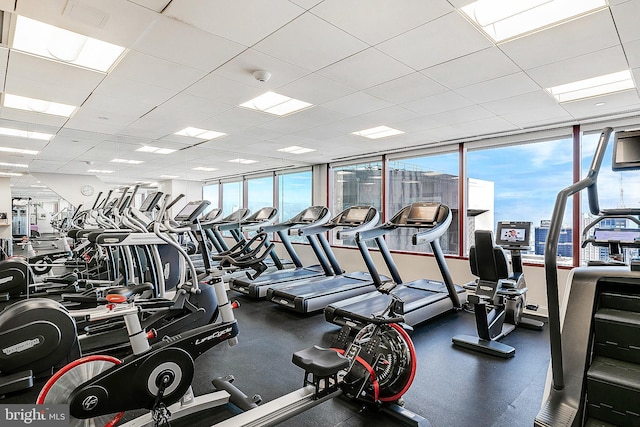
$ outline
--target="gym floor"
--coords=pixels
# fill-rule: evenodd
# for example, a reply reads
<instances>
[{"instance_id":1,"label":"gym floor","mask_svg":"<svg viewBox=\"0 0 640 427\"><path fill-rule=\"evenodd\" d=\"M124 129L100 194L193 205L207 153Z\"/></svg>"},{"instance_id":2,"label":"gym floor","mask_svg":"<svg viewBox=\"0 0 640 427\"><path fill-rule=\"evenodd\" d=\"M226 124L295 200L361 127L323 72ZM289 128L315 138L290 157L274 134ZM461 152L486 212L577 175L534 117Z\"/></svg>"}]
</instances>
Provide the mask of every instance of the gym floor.
<instances>
[{"instance_id":1,"label":"gym floor","mask_svg":"<svg viewBox=\"0 0 640 427\"><path fill-rule=\"evenodd\" d=\"M464 312L448 314L416 327L412 336L418 356L418 369L413 385L405 397L405 407L426 418L433 427L470 426L531 426L540 406L549 360L549 349L547 327L541 332L523 329L517 329L502 341L516 348L516 356L511 359L502 359L453 347L450 338L459 334L475 334L474 315ZM322 314L299 315L264 301L255 301L235 296L232 291L230 297L237 299L241 305L235 312L240 327L239 344L233 347L224 344L212 349L196 360L195 394L202 394L212 390L210 379L231 374L236 378L234 384L248 395L260 394L265 403L301 387L304 373L290 361L292 353L315 344L328 346L339 328L326 322ZM323 426L398 426L399 422L376 413L358 412L358 408L340 399L333 399L281 424L286 427ZM0 404L34 402L40 383L35 390L0 400ZM193 422L190 426L211 424L213 418L200 422ZM132 419L134 414L130 414L124 419Z\"/></svg>"}]
</instances>

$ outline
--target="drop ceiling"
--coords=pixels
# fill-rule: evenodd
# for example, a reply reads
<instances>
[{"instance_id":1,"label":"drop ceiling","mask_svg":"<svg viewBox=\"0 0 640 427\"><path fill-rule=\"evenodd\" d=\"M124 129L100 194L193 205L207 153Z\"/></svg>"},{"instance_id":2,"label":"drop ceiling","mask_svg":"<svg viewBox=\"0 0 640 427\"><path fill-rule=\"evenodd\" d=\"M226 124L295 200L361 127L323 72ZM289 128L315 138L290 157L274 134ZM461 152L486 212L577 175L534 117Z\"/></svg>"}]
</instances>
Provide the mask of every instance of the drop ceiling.
<instances>
[{"instance_id":1,"label":"drop ceiling","mask_svg":"<svg viewBox=\"0 0 640 427\"><path fill-rule=\"evenodd\" d=\"M174 175L181 179L202 181L254 172L306 166L381 152L455 143L462 140L558 127L615 117L640 117L640 97L637 89L569 103L558 103L544 88L629 69L636 83L640 78L640 0L610 0L608 8L539 32L496 45L457 11L471 0L235 0L0 0L5 15L0 60L3 92L79 106L70 118L0 107L0 126L56 135L49 141L34 141L0 135L0 145L41 150L37 155L0 154L1 161L28 164L31 172L88 174L87 169L115 171L99 178L115 184L162 180L161 175ZM16 14L125 47L127 52L107 74L22 53L9 47ZM271 90L315 105L311 109L281 117L242 108L240 104ZM173 134L187 126L223 132L228 135L207 142ZM372 141L351 133L382 125L402 130L403 134ZM178 150L166 156L135 151L144 145ZM11 178L15 191L35 183L29 175ZM298 155L277 151L293 145L316 150ZM272 76L267 82L257 81L251 73L266 69ZM114 158L141 160L139 165L109 163ZM238 157L257 161L247 165L228 162ZM196 167L217 168L212 172L192 170ZM0 171L14 171L2 165Z\"/></svg>"}]
</instances>

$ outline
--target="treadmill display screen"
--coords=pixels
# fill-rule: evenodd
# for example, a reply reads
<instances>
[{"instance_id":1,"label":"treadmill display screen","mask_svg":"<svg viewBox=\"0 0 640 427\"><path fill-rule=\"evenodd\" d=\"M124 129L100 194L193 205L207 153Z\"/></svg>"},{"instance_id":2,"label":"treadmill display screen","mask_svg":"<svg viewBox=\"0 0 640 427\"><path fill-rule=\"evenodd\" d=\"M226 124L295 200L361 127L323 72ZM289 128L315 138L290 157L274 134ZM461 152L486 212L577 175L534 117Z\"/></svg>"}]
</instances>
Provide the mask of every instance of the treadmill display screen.
<instances>
[{"instance_id":1,"label":"treadmill display screen","mask_svg":"<svg viewBox=\"0 0 640 427\"><path fill-rule=\"evenodd\" d=\"M208 213L206 215L204 218L205 221L210 221L217 218L220 214L221 213L221 209L215 208Z\"/></svg>"},{"instance_id":2,"label":"treadmill display screen","mask_svg":"<svg viewBox=\"0 0 640 427\"><path fill-rule=\"evenodd\" d=\"M531 222L499 222L497 228L496 244L504 246L529 246L530 242L530 232Z\"/></svg>"},{"instance_id":3,"label":"treadmill display screen","mask_svg":"<svg viewBox=\"0 0 640 427\"><path fill-rule=\"evenodd\" d=\"M312 208L308 208L308 209L304 211L301 218L301 222L313 222L317 220L317 216L315 210Z\"/></svg>"},{"instance_id":4,"label":"treadmill display screen","mask_svg":"<svg viewBox=\"0 0 640 427\"><path fill-rule=\"evenodd\" d=\"M258 220L265 220L269 219L272 215L274 209L272 208L262 208L256 215L255 219Z\"/></svg>"},{"instance_id":5,"label":"treadmill display screen","mask_svg":"<svg viewBox=\"0 0 640 427\"><path fill-rule=\"evenodd\" d=\"M628 132L617 132L615 136L612 160L612 170L616 171L631 170L636 170L640 168L640 132L636 131L630 131Z\"/></svg>"},{"instance_id":6,"label":"treadmill display screen","mask_svg":"<svg viewBox=\"0 0 640 427\"><path fill-rule=\"evenodd\" d=\"M366 219L369 209L367 208L350 208L342 220L343 222L352 223L363 223Z\"/></svg>"},{"instance_id":7,"label":"treadmill display screen","mask_svg":"<svg viewBox=\"0 0 640 427\"><path fill-rule=\"evenodd\" d=\"M422 204L413 204L410 208L407 218L407 223L432 223L436 220L438 212L439 204L430 204L426 205Z\"/></svg>"}]
</instances>

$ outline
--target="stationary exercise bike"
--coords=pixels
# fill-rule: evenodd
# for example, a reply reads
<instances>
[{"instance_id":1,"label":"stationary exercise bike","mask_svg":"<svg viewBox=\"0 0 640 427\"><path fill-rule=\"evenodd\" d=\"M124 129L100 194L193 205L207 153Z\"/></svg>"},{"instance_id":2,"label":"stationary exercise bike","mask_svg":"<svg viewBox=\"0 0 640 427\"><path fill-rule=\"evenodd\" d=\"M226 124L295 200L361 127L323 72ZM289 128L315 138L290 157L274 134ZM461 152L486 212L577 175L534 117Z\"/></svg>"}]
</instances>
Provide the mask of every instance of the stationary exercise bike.
<instances>
[{"instance_id":1,"label":"stationary exercise bike","mask_svg":"<svg viewBox=\"0 0 640 427\"><path fill-rule=\"evenodd\" d=\"M221 299L222 322L215 325L207 325L165 340L149 348L146 338L148 333L140 329L134 306L119 310L125 312L135 354L121 361L108 356L93 356L73 362L62 369L44 386L37 400L38 404L69 403L72 424L80 424L84 420L92 425L114 425L123 415L124 410L149 408L152 412L124 425L157 425L167 422L174 426L182 417L210 410L214 407L230 403L245 411L219 424L223 426L260 425L274 425L326 400L341 395L385 411L397 419L410 425L424 427L429 425L426 419L405 409L398 403L413 381L416 369L416 356L414 347L406 331L399 325L403 318L395 314L401 310L401 302L395 299L386 312L377 317L361 319L368 324L352 339L349 327L344 327L339 334L334 349L313 347L294 353L292 362L305 370L303 388L258 407L259 398L249 398L231 383L231 376L212 380L217 392L193 398L190 387L194 374L194 359L210 348L224 341L233 341L238 332L237 325L226 297L222 280L218 277L212 279ZM115 303L120 299L113 296L111 301Z\"/></svg>"},{"instance_id":2,"label":"stationary exercise bike","mask_svg":"<svg viewBox=\"0 0 640 427\"><path fill-rule=\"evenodd\" d=\"M71 361L80 357L80 349L77 337L75 321L59 303L49 299L33 299L17 301L0 312L0 396L32 387L35 379L50 376L53 372Z\"/></svg>"},{"instance_id":3,"label":"stationary exercise bike","mask_svg":"<svg viewBox=\"0 0 640 427\"><path fill-rule=\"evenodd\" d=\"M475 282L464 286L475 293L468 295L468 304L472 305L475 316L478 336L462 335L455 336L452 340L455 345L506 358L513 357L516 349L498 341L519 326L540 330L545 323L522 316L524 308L537 309L534 305L527 306L526 299L527 288L522 268L521 250L529 247L530 222L499 222L497 232L497 247L493 243L493 232L479 229L475 233L475 246L470 247L469 260L472 273L478 277ZM509 265L504 247L510 251L513 273L509 275Z\"/></svg>"}]
</instances>

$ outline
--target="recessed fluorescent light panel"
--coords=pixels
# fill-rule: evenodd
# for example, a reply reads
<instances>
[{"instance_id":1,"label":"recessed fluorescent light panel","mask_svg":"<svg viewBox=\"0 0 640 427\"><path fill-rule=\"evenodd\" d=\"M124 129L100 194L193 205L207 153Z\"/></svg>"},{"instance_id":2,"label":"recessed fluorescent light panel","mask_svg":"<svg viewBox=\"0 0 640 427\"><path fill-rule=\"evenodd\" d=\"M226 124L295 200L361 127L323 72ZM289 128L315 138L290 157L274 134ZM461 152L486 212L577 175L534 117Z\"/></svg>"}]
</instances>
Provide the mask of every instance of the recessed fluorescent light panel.
<instances>
[{"instance_id":1,"label":"recessed fluorescent light panel","mask_svg":"<svg viewBox=\"0 0 640 427\"><path fill-rule=\"evenodd\" d=\"M206 140L210 140L226 135L226 133L219 132L215 131L202 129L192 127L188 127L175 133L175 135L185 136L195 138Z\"/></svg>"},{"instance_id":2,"label":"recessed fluorescent light panel","mask_svg":"<svg viewBox=\"0 0 640 427\"><path fill-rule=\"evenodd\" d=\"M21 16L17 16L15 33L13 39L12 48L18 50L51 59L92 69L106 73L126 49L125 48L63 29Z\"/></svg>"},{"instance_id":3,"label":"recessed fluorescent light panel","mask_svg":"<svg viewBox=\"0 0 640 427\"><path fill-rule=\"evenodd\" d=\"M132 160L116 158L114 160L113 158L110 162L116 163L131 164L140 164L144 162L142 161L136 160Z\"/></svg>"},{"instance_id":4,"label":"recessed fluorescent light panel","mask_svg":"<svg viewBox=\"0 0 640 427\"><path fill-rule=\"evenodd\" d=\"M0 152L7 152L14 153L32 155L36 155L40 152L35 150L21 149L10 147L0 147Z\"/></svg>"},{"instance_id":5,"label":"recessed fluorescent light panel","mask_svg":"<svg viewBox=\"0 0 640 427\"><path fill-rule=\"evenodd\" d=\"M285 147L287 148L278 149L277 151L294 154L302 154L315 151L317 150L313 149L296 146Z\"/></svg>"},{"instance_id":6,"label":"recessed fluorescent light panel","mask_svg":"<svg viewBox=\"0 0 640 427\"><path fill-rule=\"evenodd\" d=\"M0 127L0 135L20 137L22 138L33 139L48 141L53 138L54 135L50 134L20 130L16 129Z\"/></svg>"},{"instance_id":7,"label":"recessed fluorescent light panel","mask_svg":"<svg viewBox=\"0 0 640 427\"><path fill-rule=\"evenodd\" d=\"M460 9L471 21L496 42L501 42L558 24L565 22L569 20L607 7L607 0L478 0Z\"/></svg>"},{"instance_id":8,"label":"recessed fluorescent light panel","mask_svg":"<svg viewBox=\"0 0 640 427\"><path fill-rule=\"evenodd\" d=\"M160 175L160 178L168 179L172 179L179 178L179 176L171 175Z\"/></svg>"},{"instance_id":9,"label":"recessed fluorescent light panel","mask_svg":"<svg viewBox=\"0 0 640 427\"><path fill-rule=\"evenodd\" d=\"M4 172L0 172L0 176L23 176L23 174L22 173Z\"/></svg>"},{"instance_id":10,"label":"recessed fluorescent light panel","mask_svg":"<svg viewBox=\"0 0 640 427\"><path fill-rule=\"evenodd\" d=\"M372 139L377 139L385 137L402 134L405 132L385 126L380 126L352 133L355 135L361 136Z\"/></svg>"},{"instance_id":11,"label":"recessed fluorescent light panel","mask_svg":"<svg viewBox=\"0 0 640 427\"><path fill-rule=\"evenodd\" d=\"M47 186L43 185L30 185L30 187L35 188L48 188Z\"/></svg>"},{"instance_id":12,"label":"recessed fluorescent light panel","mask_svg":"<svg viewBox=\"0 0 640 427\"><path fill-rule=\"evenodd\" d=\"M160 154L169 154L174 152L177 151L173 149L161 148L150 146L145 146L141 147L134 151L153 153Z\"/></svg>"},{"instance_id":13,"label":"recessed fluorescent light panel","mask_svg":"<svg viewBox=\"0 0 640 427\"><path fill-rule=\"evenodd\" d=\"M236 158L228 161L230 162L242 164L250 164L258 162L256 160L252 160L240 158Z\"/></svg>"},{"instance_id":14,"label":"recessed fluorescent light panel","mask_svg":"<svg viewBox=\"0 0 640 427\"><path fill-rule=\"evenodd\" d=\"M196 167L191 170L197 171L201 171L210 172L218 170L217 168L203 167Z\"/></svg>"},{"instance_id":15,"label":"recessed fluorescent light panel","mask_svg":"<svg viewBox=\"0 0 640 427\"><path fill-rule=\"evenodd\" d=\"M18 164L12 163L0 162L0 166L13 167L23 168L27 168L29 166L26 164Z\"/></svg>"},{"instance_id":16,"label":"recessed fluorescent light panel","mask_svg":"<svg viewBox=\"0 0 640 427\"><path fill-rule=\"evenodd\" d=\"M631 89L635 87L629 70L623 71L575 82L549 88L545 89L560 102L566 102L599 96Z\"/></svg>"},{"instance_id":17,"label":"recessed fluorescent light panel","mask_svg":"<svg viewBox=\"0 0 640 427\"><path fill-rule=\"evenodd\" d=\"M5 107L23 110L33 112L53 115L65 117L69 117L73 114L77 107L69 105L20 96L6 93L5 92L3 100L3 106Z\"/></svg>"},{"instance_id":18,"label":"recessed fluorescent light panel","mask_svg":"<svg viewBox=\"0 0 640 427\"><path fill-rule=\"evenodd\" d=\"M309 103L272 92L268 92L260 96L244 103L239 105L242 107L280 116L282 116L303 110L304 109L312 107L314 105Z\"/></svg>"},{"instance_id":19,"label":"recessed fluorescent light panel","mask_svg":"<svg viewBox=\"0 0 640 427\"><path fill-rule=\"evenodd\" d=\"M115 172L111 170L104 170L90 169L86 171L89 173L102 174L109 174Z\"/></svg>"}]
</instances>

